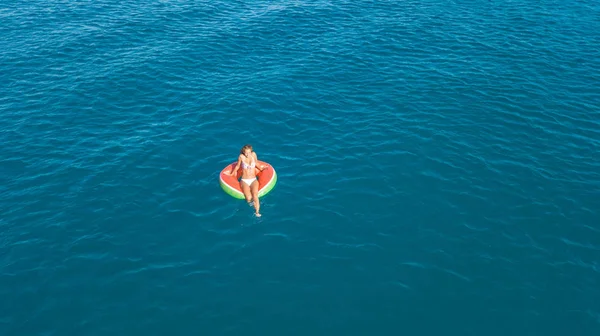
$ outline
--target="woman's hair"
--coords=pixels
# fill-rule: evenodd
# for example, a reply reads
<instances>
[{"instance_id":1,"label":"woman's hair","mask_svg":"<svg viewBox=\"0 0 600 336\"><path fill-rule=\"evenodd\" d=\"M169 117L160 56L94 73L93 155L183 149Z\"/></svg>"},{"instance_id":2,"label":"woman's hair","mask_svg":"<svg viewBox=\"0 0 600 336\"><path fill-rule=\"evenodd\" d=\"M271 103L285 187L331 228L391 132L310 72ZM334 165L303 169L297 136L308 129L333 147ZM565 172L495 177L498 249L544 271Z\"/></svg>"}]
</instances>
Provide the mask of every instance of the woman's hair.
<instances>
[{"instance_id":1,"label":"woman's hair","mask_svg":"<svg viewBox=\"0 0 600 336\"><path fill-rule=\"evenodd\" d=\"M253 149L251 145L249 144L245 144L247 145L244 145L240 151L240 154L244 154L244 151L247 149L251 149L249 150L253 151Z\"/></svg>"}]
</instances>

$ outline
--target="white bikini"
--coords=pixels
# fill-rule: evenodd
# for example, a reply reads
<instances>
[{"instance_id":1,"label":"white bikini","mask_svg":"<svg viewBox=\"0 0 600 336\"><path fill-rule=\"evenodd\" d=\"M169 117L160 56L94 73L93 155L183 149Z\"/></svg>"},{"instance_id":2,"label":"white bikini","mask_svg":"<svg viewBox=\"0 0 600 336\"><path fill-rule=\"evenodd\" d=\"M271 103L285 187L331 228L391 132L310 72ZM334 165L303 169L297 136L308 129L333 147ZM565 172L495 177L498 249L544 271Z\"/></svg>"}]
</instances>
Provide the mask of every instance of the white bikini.
<instances>
[{"instance_id":1,"label":"white bikini","mask_svg":"<svg viewBox=\"0 0 600 336\"><path fill-rule=\"evenodd\" d=\"M254 168L256 165L256 163L253 158L251 165L249 165L242 161L242 167L243 169ZM247 184L249 186L256 180L257 180L255 176L254 178L246 179L242 178L241 180Z\"/></svg>"}]
</instances>

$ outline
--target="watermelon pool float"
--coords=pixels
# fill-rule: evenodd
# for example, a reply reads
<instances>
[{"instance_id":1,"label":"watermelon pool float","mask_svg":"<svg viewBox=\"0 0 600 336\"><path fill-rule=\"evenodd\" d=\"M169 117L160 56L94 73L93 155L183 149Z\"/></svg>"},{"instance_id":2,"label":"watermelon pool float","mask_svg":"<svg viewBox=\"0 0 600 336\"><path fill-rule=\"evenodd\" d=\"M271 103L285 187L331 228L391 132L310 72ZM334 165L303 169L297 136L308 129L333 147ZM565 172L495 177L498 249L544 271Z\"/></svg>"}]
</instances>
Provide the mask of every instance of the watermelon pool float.
<instances>
[{"instance_id":1,"label":"watermelon pool float","mask_svg":"<svg viewBox=\"0 0 600 336\"><path fill-rule=\"evenodd\" d=\"M234 169L237 162L233 162L222 169L220 173L220 184L223 190L232 197L239 199L246 199L241 188L239 179L242 177L242 168L238 169L237 173L230 176L225 174L225 172L230 172ZM274 187L277 181L277 175L275 169L268 163L259 160L257 162L257 166L264 166L268 167L261 171L256 167L256 174L259 184L259 191L258 196L262 197L269 193Z\"/></svg>"}]
</instances>

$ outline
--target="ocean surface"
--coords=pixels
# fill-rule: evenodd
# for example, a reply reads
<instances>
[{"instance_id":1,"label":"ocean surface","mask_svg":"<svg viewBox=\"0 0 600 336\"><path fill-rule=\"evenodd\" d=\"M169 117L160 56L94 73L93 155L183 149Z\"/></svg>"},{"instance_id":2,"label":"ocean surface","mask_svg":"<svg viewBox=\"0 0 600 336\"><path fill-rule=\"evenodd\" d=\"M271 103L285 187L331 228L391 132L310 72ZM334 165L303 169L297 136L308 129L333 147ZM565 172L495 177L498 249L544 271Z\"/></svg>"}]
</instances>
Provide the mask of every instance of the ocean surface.
<instances>
[{"instance_id":1,"label":"ocean surface","mask_svg":"<svg viewBox=\"0 0 600 336\"><path fill-rule=\"evenodd\" d=\"M379 335L566 336L600 335L600 1L459 1L261 1L24 1L4 0L0 6L0 335ZM245 202L230 197L219 186L218 172L234 160L245 143L252 144L259 158L273 165L279 177L276 187L262 199L260 219Z\"/></svg>"}]
</instances>

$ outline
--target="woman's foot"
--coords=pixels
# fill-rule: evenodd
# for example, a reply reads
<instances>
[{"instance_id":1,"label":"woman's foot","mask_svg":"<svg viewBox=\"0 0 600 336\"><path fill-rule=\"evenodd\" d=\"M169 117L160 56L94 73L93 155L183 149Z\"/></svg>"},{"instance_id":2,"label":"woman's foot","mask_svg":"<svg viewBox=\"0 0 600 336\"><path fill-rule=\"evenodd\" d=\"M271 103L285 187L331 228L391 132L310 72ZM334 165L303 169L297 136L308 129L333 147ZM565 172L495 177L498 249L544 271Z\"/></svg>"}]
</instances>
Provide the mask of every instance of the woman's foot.
<instances>
[{"instance_id":1,"label":"woman's foot","mask_svg":"<svg viewBox=\"0 0 600 336\"><path fill-rule=\"evenodd\" d=\"M258 212L255 213L256 217L261 217L262 215Z\"/></svg>"}]
</instances>

